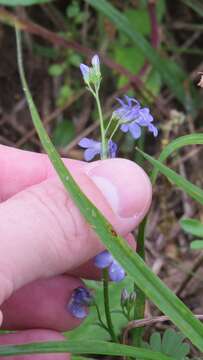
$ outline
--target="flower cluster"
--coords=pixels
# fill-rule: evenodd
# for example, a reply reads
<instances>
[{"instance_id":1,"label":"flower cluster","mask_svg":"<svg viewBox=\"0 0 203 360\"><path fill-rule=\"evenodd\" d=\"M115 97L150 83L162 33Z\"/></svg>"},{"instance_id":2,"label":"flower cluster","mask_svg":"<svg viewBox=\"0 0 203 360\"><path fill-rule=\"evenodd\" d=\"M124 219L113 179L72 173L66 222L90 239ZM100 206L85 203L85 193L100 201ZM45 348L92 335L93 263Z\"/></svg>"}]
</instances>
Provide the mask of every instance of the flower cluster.
<instances>
[{"instance_id":1,"label":"flower cluster","mask_svg":"<svg viewBox=\"0 0 203 360\"><path fill-rule=\"evenodd\" d=\"M93 140L94 139L84 138L83 139L82 138L78 144L78 145L83 148L87 150L84 151L84 158L86 161L90 161L97 155L101 155L102 149L102 147L101 142ZM116 157L117 147L116 143L115 143L111 140L109 140L108 143L108 154L109 158L113 158Z\"/></svg>"},{"instance_id":2,"label":"flower cluster","mask_svg":"<svg viewBox=\"0 0 203 360\"><path fill-rule=\"evenodd\" d=\"M125 271L124 270L113 257L107 250L106 250L102 252L95 257L94 262L95 266L100 269L108 268L109 276L110 279L115 282L118 282L124 279L125 275Z\"/></svg>"},{"instance_id":3,"label":"flower cluster","mask_svg":"<svg viewBox=\"0 0 203 360\"><path fill-rule=\"evenodd\" d=\"M118 98L117 99L121 106L113 112L113 117L119 121L121 125L119 129L125 133L129 131L134 139L140 138L141 134L141 127L147 127L150 133L151 131L155 137L158 135L158 131L156 127L152 124L153 118L148 108L146 107L142 108L139 102L135 99L125 95L124 97L126 102Z\"/></svg>"},{"instance_id":4,"label":"flower cluster","mask_svg":"<svg viewBox=\"0 0 203 360\"><path fill-rule=\"evenodd\" d=\"M81 319L87 316L87 306L89 306L92 302L92 296L89 290L83 287L77 287L73 292L72 296L68 305L68 309L73 316L79 319Z\"/></svg>"}]
</instances>

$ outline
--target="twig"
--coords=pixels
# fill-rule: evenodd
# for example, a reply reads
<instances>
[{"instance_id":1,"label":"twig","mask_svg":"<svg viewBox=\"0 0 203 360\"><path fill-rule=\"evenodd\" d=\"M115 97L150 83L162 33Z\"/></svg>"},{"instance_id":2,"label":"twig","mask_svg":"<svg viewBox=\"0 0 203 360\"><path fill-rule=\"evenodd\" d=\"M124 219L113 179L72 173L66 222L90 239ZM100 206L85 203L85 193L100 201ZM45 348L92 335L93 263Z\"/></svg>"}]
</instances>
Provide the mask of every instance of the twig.
<instances>
[{"instance_id":1,"label":"twig","mask_svg":"<svg viewBox=\"0 0 203 360\"><path fill-rule=\"evenodd\" d=\"M137 328L145 326L150 326L154 324L154 323L161 322L170 321L169 317L167 316L158 316L154 317L143 319L136 320L130 321L126 327L123 332L123 344L126 344L128 335L131 330ZM197 314L193 315L200 320L203 320L203 315L195 315Z\"/></svg>"},{"instance_id":2,"label":"twig","mask_svg":"<svg viewBox=\"0 0 203 360\"><path fill-rule=\"evenodd\" d=\"M179 296L180 296L182 292L186 287L192 278L193 278L194 274L199 268L203 263L203 253L200 253L198 257L195 260L189 271L187 273L184 278L175 291L176 295Z\"/></svg>"}]
</instances>

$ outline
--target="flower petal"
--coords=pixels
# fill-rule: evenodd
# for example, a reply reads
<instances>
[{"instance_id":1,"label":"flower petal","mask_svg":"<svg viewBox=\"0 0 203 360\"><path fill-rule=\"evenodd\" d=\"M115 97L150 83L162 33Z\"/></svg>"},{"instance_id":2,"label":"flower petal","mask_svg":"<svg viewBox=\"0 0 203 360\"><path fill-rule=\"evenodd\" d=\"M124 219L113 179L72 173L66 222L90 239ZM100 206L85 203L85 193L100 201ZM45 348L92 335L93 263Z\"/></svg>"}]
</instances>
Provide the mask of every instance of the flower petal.
<instances>
[{"instance_id":1,"label":"flower petal","mask_svg":"<svg viewBox=\"0 0 203 360\"><path fill-rule=\"evenodd\" d=\"M67 307L69 311L75 318L82 319L86 317L88 313L87 314L87 310L85 306L83 305L78 304L73 301L71 301L68 305Z\"/></svg>"},{"instance_id":2,"label":"flower petal","mask_svg":"<svg viewBox=\"0 0 203 360\"><path fill-rule=\"evenodd\" d=\"M157 137L158 135L158 130L153 124L149 124L148 129L149 131L153 133L154 137Z\"/></svg>"},{"instance_id":3,"label":"flower petal","mask_svg":"<svg viewBox=\"0 0 203 360\"><path fill-rule=\"evenodd\" d=\"M90 69L87 65L83 64L80 64L80 69L82 73L84 80L87 81L89 80L90 73Z\"/></svg>"},{"instance_id":4,"label":"flower petal","mask_svg":"<svg viewBox=\"0 0 203 360\"><path fill-rule=\"evenodd\" d=\"M125 277L125 272L123 268L114 260L110 266L109 269L109 276L111 280L117 282L122 281Z\"/></svg>"},{"instance_id":5,"label":"flower petal","mask_svg":"<svg viewBox=\"0 0 203 360\"><path fill-rule=\"evenodd\" d=\"M141 130L140 126L135 123L137 122L132 122L134 123L129 124L129 130L134 139L136 139L140 138L141 134Z\"/></svg>"},{"instance_id":6,"label":"flower petal","mask_svg":"<svg viewBox=\"0 0 203 360\"><path fill-rule=\"evenodd\" d=\"M124 132L124 133L128 132L129 128L129 125L127 124L122 124L120 128L120 130Z\"/></svg>"},{"instance_id":7,"label":"flower petal","mask_svg":"<svg viewBox=\"0 0 203 360\"><path fill-rule=\"evenodd\" d=\"M94 263L97 268L102 269L107 267L112 263L113 259L112 255L106 250L97 255L94 259Z\"/></svg>"},{"instance_id":8,"label":"flower petal","mask_svg":"<svg viewBox=\"0 0 203 360\"><path fill-rule=\"evenodd\" d=\"M87 138L83 138L79 141L78 145L83 148L88 148L94 146L94 143L95 141L91 139Z\"/></svg>"},{"instance_id":9,"label":"flower petal","mask_svg":"<svg viewBox=\"0 0 203 360\"><path fill-rule=\"evenodd\" d=\"M95 70L97 74L100 73L100 62L99 57L98 55L94 55L91 61L92 65Z\"/></svg>"},{"instance_id":10,"label":"flower petal","mask_svg":"<svg viewBox=\"0 0 203 360\"><path fill-rule=\"evenodd\" d=\"M96 155L101 154L99 153L101 152L96 149L92 147L87 149L84 151L84 157L85 161L91 161Z\"/></svg>"},{"instance_id":11,"label":"flower petal","mask_svg":"<svg viewBox=\"0 0 203 360\"><path fill-rule=\"evenodd\" d=\"M87 288L81 286L77 288L73 291L72 298L75 304L76 303L82 305L89 305L91 303L92 297L91 293L90 292Z\"/></svg>"},{"instance_id":12,"label":"flower petal","mask_svg":"<svg viewBox=\"0 0 203 360\"><path fill-rule=\"evenodd\" d=\"M118 148L116 143L111 140L108 142L109 152L110 158L115 158L117 153L117 148Z\"/></svg>"}]
</instances>

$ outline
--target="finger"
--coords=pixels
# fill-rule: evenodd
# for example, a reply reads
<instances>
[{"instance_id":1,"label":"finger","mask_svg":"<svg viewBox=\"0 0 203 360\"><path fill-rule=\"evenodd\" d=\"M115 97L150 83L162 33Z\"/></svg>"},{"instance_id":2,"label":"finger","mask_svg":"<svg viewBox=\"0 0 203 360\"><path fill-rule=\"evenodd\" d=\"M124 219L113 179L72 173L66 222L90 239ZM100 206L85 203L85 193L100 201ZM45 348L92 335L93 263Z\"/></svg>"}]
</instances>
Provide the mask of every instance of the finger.
<instances>
[{"instance_id":1,"label":"finger","mask_svg":"<svg viewBox=\"0 0 203 360\"><path fill-rule=\"evenodd\" d=\"M5 334L0 336L0 345L13 345L30 343L35 342L60 341L64 340L64 337L60 334L54 331L48 330L27 330L18 333L10 334ZM40 355L22 355L5 357L1 357L2 360L8 360L6 359L15 360L70 360L70 358L69 354L49 354L43 355L38 354Z\"/></svg>"},{"instance_id":2,"label":"finger","mask_svg":"<svg viewBox=\"0 0 203 360\"><path fill-rule=\"evenodd\" d=\"M49 279L36 281L25 286L18 290L7 300L2 304L2 310L4 315L2 327L3 329L14 330L41 328L47 328L59 331L67 331L79 325L81 321L88 315L87 309L80 320L72 316L69 310L69 306L72 296L74 290L79 287L83 287L84 285L78 278L67 275L62 275ZM95 267L93 259L76 270L75 272L80 278L81 276L97 280L101 278L101 271ZM129 234L126 238L129 244L135 249L136 245L133 235Z\"/></svg>"},{"instance_id":3,"label":"finger","mask_svg":"<svg viewBox=\"0 0 203 360\"><path fill-rule=\"evenodd\" d=\"M76 268L90 259L104 248L66 192L58 179L52 178L29 188L0 204L0 231L1 235L0 250L0 303L15 290L29 282L42 278L53 276ZM144 171L132 162L124 159L111 159L90 164L81 170L74 168L73 175L78 183L85 193L96 205L112 224L117 232L124 236L134 229L144 216L149 207L151 199L151 185Z\"/></svg>"},{"instance_id":4,"label":"finger","mask_svg":"<svg viewBox=\"0 0 203 360\"><path fill-rule=\"evenodd\" d=\"M88 310L81 319L74 318L69 310L69 305L72 297L73 291L79 287L84 287L84 284L79 279L66 275L62 275L49 279L36 281L25 286L18 290L7 300L2 304L3 318L2 328L10 330L36 329L49 329L61 331L66 331L80 325L81 321L88 314Z\"/></svg>"},{"instance_id":5,"label":"finger","mask_svg":"<svg viewBox=\"0 0 203 360\"><path fill-rule=\"evenodd\" d=\"M0 145L0 164L1 168L0 177L0 201L4 201L15 194L35 184L39 183L56 174L47 155L28 151L20 150L2 145ZM65 162L71 172L73 166L78 169L87 164L83 163L85 162L68 159L65 159Z\"/></svg>"}]
</instances>

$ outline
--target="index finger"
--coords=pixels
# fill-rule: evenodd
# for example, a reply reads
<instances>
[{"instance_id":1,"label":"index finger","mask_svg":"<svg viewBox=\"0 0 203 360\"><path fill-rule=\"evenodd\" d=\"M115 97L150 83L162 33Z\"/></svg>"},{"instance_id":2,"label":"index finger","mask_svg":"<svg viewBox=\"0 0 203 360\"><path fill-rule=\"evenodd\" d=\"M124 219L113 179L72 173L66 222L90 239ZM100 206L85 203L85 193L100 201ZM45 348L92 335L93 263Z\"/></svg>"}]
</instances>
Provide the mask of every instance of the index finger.
<instances>
[{"instance_id":1,"label":"index finger","mask_svg":"<svg viewBox=\"0 0 203 360\"><path fill-rule=\"evenodd\" d=\"M56 174L54 169L47 155L28 151L21 150L1 145L0 144L0 201L6 200L10 197L23 190L31 186L39 183ZM64 159L65 163L71 172L73 166L75 170L87 165L84 162L70 159Z\"/></svg>"}]
</instances>

